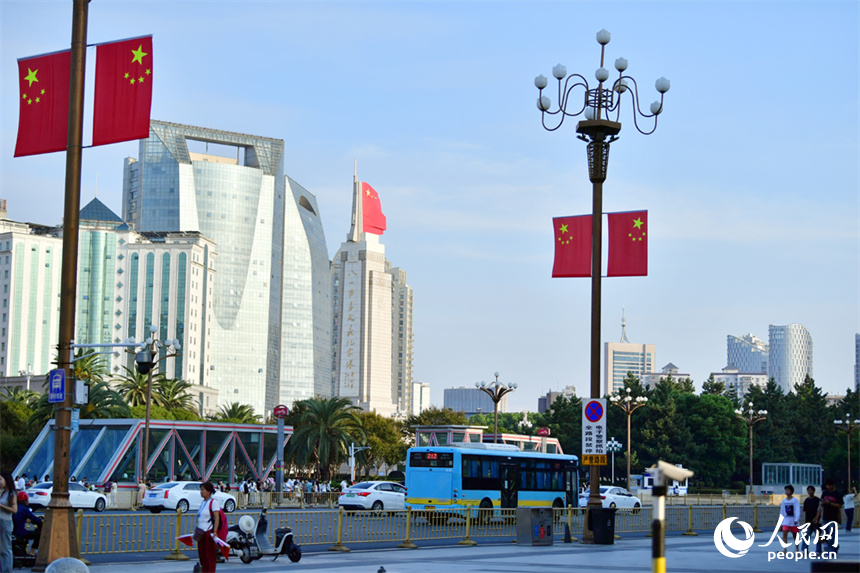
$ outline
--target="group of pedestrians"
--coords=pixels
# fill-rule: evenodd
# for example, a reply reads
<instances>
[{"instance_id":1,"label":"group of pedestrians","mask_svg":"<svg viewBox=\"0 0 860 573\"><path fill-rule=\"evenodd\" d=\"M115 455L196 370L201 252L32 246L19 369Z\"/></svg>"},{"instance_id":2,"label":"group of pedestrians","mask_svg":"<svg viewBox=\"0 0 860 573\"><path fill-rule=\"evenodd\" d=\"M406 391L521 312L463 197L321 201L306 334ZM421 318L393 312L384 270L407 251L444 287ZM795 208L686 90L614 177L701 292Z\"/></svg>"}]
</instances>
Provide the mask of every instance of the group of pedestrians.
<instances>
[{"instance_id":1,"label":"group of pedestrians","mask_svg":"<svg viewBox=\"0 0 860 573\"><path fill-rule=\"evenodd\" d=\"M853 525L855 488L850 486L848 494L844 495L836 490L834 479L827 479L820 497L816 497L816 488L810 484L807 488L807 497L801 506L799 499L794 496L794 486L785 485L786 498L781 502L780 510L784 546L788 546L788 533L792 534L799 551L806 553L810 551L813 543L815 543L815 552L820 555L823 549L838 553L838 528L841 523L843 508L846 516L845 532L850 533Z\"/></svg>"}]
</instances>

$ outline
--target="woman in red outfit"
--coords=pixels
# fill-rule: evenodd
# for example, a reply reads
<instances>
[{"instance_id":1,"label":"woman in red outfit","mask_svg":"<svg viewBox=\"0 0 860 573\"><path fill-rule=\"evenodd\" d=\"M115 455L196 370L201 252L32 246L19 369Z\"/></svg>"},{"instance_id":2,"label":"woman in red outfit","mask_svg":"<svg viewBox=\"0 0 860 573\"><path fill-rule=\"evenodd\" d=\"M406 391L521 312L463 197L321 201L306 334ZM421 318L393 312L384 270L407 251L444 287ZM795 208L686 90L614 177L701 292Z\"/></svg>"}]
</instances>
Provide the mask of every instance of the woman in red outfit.
<instances>
[{"instance_id":1,"label":"woman in red outfit","mask_svg":"<svg viewBox=\"0 0 860 573\"><path fill-rule=\"evenodd\" d=\"M200 491L203 500L198 511L197 522L193 537L198 543L198 552L202 573L216 573L216 558L217 546L213 537L219 526L219 514L220 506L217 500L211 497L216 489L210 481L201 484Z\"/></svg>"}]
</instances>

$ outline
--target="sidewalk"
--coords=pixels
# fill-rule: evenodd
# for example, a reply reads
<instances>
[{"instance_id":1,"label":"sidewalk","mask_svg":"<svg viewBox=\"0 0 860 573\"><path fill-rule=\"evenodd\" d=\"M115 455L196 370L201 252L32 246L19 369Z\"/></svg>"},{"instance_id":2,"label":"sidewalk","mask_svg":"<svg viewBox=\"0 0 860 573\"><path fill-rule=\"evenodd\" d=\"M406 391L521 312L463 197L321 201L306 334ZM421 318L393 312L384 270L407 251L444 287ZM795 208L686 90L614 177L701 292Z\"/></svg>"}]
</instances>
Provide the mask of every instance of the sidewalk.
<instances>
[{"instance_id":1,"label":"sidewalk","mask_svg":"<svg viewBox=\"0 0 860 573\"><path fill-rule=\"evenodd\" d=\"M407 550L402 549L353 551L349 553L334 553L311 548L296 565L283 556L275 562L265 558L247 565L235 560L217 567L218 572L274 573L295 570L340 573L377 573L382 566L387 573L548 573L567 571L598 571L604 573L630 573L634 571L651 572L651 540L646 538L623 539L610 546L585 546L578 543L568 544L558 543L550 547L518 546L512 543L466 547L461 546ZM756 545L744 557L730 558L720 555L715 548L712 536L702 535L696 537L670 537L666 539L666 571L687 573L704 572L774 572L785 573L810 571L811 561L768 560L768 553L774 546L763 548ZM195 560L182 562L161 561L141 563L93 564L90 569L92 573L190 573L195 564ZM860 561L860 535L840 535L839 562ZM856 564L852 569L846 562L845 571L858 572Z\"/></svg>"}]
</instances>

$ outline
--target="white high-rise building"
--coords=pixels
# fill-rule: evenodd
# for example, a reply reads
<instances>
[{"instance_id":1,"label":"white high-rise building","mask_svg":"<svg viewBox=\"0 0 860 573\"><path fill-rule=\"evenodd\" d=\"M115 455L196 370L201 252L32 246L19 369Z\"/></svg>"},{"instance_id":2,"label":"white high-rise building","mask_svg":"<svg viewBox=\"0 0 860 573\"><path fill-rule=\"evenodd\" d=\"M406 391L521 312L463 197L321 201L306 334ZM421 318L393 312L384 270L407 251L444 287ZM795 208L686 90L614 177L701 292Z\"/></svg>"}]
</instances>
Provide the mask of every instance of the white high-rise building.
<instances>
[{"instance_id":1,"label":"white high-rise building","mask_svg":"<svg viewBox=\"0 0 860 573\"><path fill-rule=\"evenodd\" d=\"M622 312L622 330L621 341L616 343L605 343L604 382L604 393L611 394L623 388L623 383L628 373L631 373L644 383L644 376L655 371L656 357L656 346L652 344L638 344L630 343L626 336L626 320Z\"/></svg>"},{"instance_id":2,"label":"white high-rise building","mask_svg":"<svg viewBox=\"0 0 860 573\"><path fill-rule=\"evenodd\" d=\"M682 381L691 377L689 373L680 373L677 366L670 362L662 368L661 373L651 373L643 374L641 380L642 383L645 388L653 388L659 381L664 380L671 376L674 382Z\"/></svg>"},{"instance_id":3,"label":"white high-rise building","mask_svg":"<svg viewBox=\"0 0 860 573\"><path fill-rule=\"evenodd\" d=\"M783 326L769 325L769 360L767 373L770 378L774 378L776 383L780 385L785 393L793 391L794 387L802 383L807 375L813 376L813 348L811 336L805 327L799 324L791 324Z\"/></svg>"},{"instance_id":4,"label":"white high-rise building","mask_svg":"<svg viewBox=\"0 0 860 573\"><path fill-rule=\"evenodd\" d=\"M333 311L332 341L334 352L332 369L334 390L337 395L348 398L363 409L385 415L411 411L413 405L412 360L412 289L406 283L406 272L390 264L385 257L385 249L378 234L364 231L363 199L359 192L361 185L357 178L354 182L354 197L351 230L335 255L331 266Z\"/></svg>"},{"instance_id":5,"label":"white high-rise building","mask_svg":"<svg viewBox=\"0 0 860 573\"><path fill-rule=\"evenodd\" d=\"M428 383L413 382L411 415L419 415L421 412L430 407L430 384Z\"/></svg>"},{"instance_id":6,"label":"white high-rise building","mask_svg":"<svg viewBox=\"0 0 860 573\"><path fill-rule=\"evenodd\" d=\"M221 405L235 402L252 405L257 415L267 415L277 403L291 406L294 400L330 394L330 316L328 255L315 197L284 175L284 142L281 140L151 120L149 138L140 141L140 158L126 160L123 191L123 217L137 232L197 231L214 240L217 251L217 270L210 298L213 316L207 327L210 382L218 390Z\"/></svg>"},{"instance_id":7,"label":"white high-rise building","mask_svg":"<svg viewBox=\"0 0 860 573\"><path fill-rule=\"evenodd\" d=\"M769 358L769 348L767 344L752 334L750 334L740 337L733 335L727 335L727 367L736 369L740 372L751 373L767 373Z\"/></svg>"},{"instance_id":8,"label":"white high-rise building","mask_svg":"<svg viewBox=\"0 0 860 573\"><path fill-rule=\"evenodd\" d=\"M753 386L765 387L769 378L766 373L750 373L740 372L737 368L727 367L720 372L711 373L715 382L722 382L727 390L734 390L738 398L741 399L746 395Z\"/></svg>"}]
</instances>

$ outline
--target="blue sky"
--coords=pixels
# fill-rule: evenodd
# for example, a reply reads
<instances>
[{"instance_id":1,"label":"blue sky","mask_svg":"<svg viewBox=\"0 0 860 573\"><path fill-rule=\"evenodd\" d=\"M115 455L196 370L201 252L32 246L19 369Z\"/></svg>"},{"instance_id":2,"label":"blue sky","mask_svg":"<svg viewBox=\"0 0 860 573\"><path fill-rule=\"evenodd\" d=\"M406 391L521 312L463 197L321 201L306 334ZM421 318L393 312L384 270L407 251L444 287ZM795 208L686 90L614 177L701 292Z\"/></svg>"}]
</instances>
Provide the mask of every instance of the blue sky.
<instances>
[{"instance_id":1,"label":"blue sky","mask_svg":"<svg viewBox=\"0 0 860 573\"><path fill-rule=\"evenodd\" d=\"M647 138L635 131L627 100L620 139L611 147L604 211L649 209L650 276L603 281L603 340L619 340L621 309L625 307L630 341L657 344L657 365L673 362L698 384L726 365L726 335L753 333L766 340L769 324L801 323L809 329L814 343L814 377L829 393L841 393L853 381L854 335L858 330L858 183L860 15L857 2L385 2L107 2L90 2L88 43L154 34L154 119L285 139L286 172L318 197L331 255L348 233L353 160L357 158L359 176L379 191L389 228L383 238L389 260L405 269L415 293L415 380L432 383L432 402L442 405L442 389L491 379L494 371L520 387L509 399L510 410L535 409L538 395L570 383L587 394L590 292L587 279L550 279L553 245L551 217L591 212L591 193L584 144L575 138L575 121L550 134L541 127L533 78L560 62L591 80L599 62L598 29L610 30L606 67L623 55L640 86L643 109L657 97L653 82L662 75L673 81L657 131ZM13 159L18 113L17 58L69 48L72 2L1 1L0 15L0 186L12 219L53 225L61 221L65 161L63 153ZM82 205L95 194L119 214L123 158L138 155L135 141L84 151ZM94 48L88 50L88 73L94 70Z\"/></svg>"}]
</instances>

